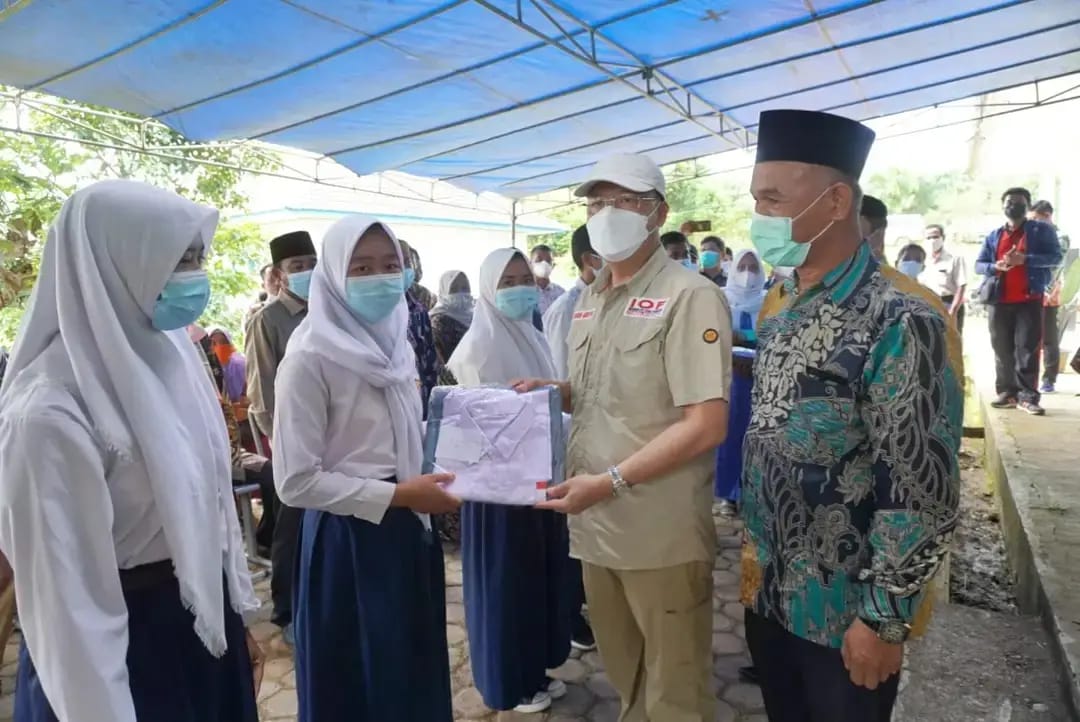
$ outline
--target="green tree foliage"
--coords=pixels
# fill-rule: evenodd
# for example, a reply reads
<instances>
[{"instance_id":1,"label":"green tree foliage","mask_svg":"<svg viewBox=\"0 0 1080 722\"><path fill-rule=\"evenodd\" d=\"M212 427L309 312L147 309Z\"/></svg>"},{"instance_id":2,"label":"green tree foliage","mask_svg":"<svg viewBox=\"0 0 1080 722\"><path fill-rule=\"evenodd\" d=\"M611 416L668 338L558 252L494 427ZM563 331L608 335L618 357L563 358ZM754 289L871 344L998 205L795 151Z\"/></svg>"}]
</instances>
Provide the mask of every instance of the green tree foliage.
<instances>
[{"instance_id":1,"label":"green tree foliage","mask_svg":"<svg viewBox=\"0 0 1080 722\"><path fill-rule=\"evenodd\" d=\"M0 134L0 343L11 344L26 301L36 279L42 244L50 224L65 198L77 188L104 178L127 178L145 181L224 211L243 209L246 199L238 187L244 169L275 169L277 160L260 147L219 144L193 144L165 126L118 113L102 114L87 106L67 101L30 113L30 128L39 133L66 137L73 141L9 133ZM205 317L235 333L241 331L243 313L258 285L257 269L265 248L254 228L221 226L215 239L209 267L215 298ZM0 114L15 112L9 102L0 99ZM102 142L124 148L101 147Z\"/></svg>"},{"instance_id":2,"label":"green tree foliage","mask_svg":"<svg viewBox=\"0 0 1080 722\"><path fill-rule=\"evenodd\" d=\"M747 189L732 182L720 181L713 177L701 177L702 172L695 162L684 162L667 169L668 187L667 199L670 209L665 230L677 230L687 221L710 221L712 225L711 233L692 236L691 240L696 246L705 235L719 235L728 245L737 248L749 246L748 233L753 205Z\"/></svg>"},{"instance_id":3,"label":"green tree foliage","mask_svg":"<svg viewBox=\"0 0 1080 722\"><path fill-rule=\"evenodd\" d=\"M203 324L223 327L229 332L238 348L243 348L243 319L254 302L261 286L258 272L261 266L267 259L266 246L258 227L253 224L226 224L218 227L207 263L207 269L211 284L211 300L201 320Z\"/></svg>"}]
</instances>

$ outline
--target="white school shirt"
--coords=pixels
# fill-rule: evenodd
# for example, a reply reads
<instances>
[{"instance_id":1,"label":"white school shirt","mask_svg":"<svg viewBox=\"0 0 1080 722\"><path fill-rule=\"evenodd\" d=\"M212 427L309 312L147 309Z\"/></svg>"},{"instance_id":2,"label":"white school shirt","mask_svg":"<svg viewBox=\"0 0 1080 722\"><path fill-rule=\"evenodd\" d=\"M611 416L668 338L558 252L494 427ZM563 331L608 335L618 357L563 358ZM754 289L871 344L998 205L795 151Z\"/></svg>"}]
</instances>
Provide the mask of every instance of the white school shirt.
<instances>
[{"instance_id":1,"label":"white school shirt","mask_svg":"<svg viewBox=\"0 0 1080 722\"><path fill-rule=\"evenodd\" d=\"M958 293L960 288L967 285L966 263L962 257L952 255L947 251L943 250L939 258L935 261L931 255L928 265L921 275L919 280L934 291L940 296L954 296Z\"/></svg>"},{"instance_id":2,"label":"white school shirt","mask_svg":"<svg viewBox=\"0 0 1080 722\"><path fill-rule=\"evenodd\" d=\"M105 449L67 383L48 370L62 348L54 345L19 374L19 383L11 386L0 419L0 455L8 472L0 484L0 543L14 570L20 623L46 697L59 720L108 720L112 722L137 722L127 672L128 616L118 571L171 558L145 467L139 460L126 461ZM227 539L227 524L222 518L223 538ZM227 553L222 549L223 569Z\"/></svg>"},{"instance_id":3,"label":"white school shirt","mask_svg":"<svg viewBox=\"0 0 1080 722\"><path fill-rule=\"evenodd\" d=\"M579 278L571 290L555 300L542 318L544 332L551 350L552 357L557 375L558 380L569 380L568 355L568 336L571 326L575 307L586 284Z\"/></svg>"},{"instance_id":4,"label":"white school shirt","mask_svg":"<svg viewBox=\"0 0 1080 722\"><path fill-rule=\"evenodd\" d=\"M284 503L296 507L322 510L345 516L353 516L375 524L380 523L392 500L396 484L385 480L396 476L396 445L384 392L364 381L358 373L344 368L309 350L290 350L279 368L276 384L276 402L273 447L274 478L278 493Z\"/></svg>"}]
</instances>

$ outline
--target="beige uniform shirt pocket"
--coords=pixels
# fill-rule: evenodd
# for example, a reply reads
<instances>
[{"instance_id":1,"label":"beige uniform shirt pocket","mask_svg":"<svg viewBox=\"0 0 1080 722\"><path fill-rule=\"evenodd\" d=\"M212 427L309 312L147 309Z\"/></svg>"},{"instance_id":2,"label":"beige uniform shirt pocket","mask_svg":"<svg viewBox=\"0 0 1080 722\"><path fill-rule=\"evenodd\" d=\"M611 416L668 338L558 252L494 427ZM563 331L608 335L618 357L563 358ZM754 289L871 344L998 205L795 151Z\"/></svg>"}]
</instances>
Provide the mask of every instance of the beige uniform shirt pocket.
<instances>
[{"instance_id":1,"label":"beige uniform shirt pocket","mask_svg":"<svg viewBox=\"0 0 1080 722\"><path fill-rule=\"evenodd\" d=\"M572 392L575 396L579 392L586 395L588 391L588 379L589 367L597 361L591 358L590 349L590 342L593 334L594 322L590 321L573 321L567 338L568 352L568 367Z\"/></svg>"},{"instance_id":2,"label":"beige uniform shirt pocket","mask_svg":"<svg viewBox=\"0 0 1080 722\"><path fill-rule=\"evenodd\" d=\"M642 417L647 418L659 409L671 406L671 398L665 374L663 352L665 323L662 319L648 320L623 318L616 325L610 343L610 354L605 365L606 372L602 375L600 392L605 396L611 408L617 415L631 418L640 426Z\"/></svg>"}]
</instances>

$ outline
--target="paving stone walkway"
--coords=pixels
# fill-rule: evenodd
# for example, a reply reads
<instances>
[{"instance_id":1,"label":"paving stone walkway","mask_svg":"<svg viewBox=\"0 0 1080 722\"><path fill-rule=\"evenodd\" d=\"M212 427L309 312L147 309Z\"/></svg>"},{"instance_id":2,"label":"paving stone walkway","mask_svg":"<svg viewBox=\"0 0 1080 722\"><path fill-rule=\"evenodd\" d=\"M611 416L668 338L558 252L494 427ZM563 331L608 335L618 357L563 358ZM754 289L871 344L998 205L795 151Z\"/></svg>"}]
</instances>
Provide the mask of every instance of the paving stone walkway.
<instances>
[{"instance_id":1,"label":"paving stone walkway","mask_svg":"<svg viewBox=\"0 0 1080 722\"><path fill-rule=\"evenodd\" d=\"M455 720L490 722L616 722L618 712L617 696L606 677L598 654L573 652L571 658L552 675L567 682L568 693L545 714L524 715L511 712L495 712L485 707L473 683L465 629L460 556L455 552L448 552L446 568L447 586L447 630L453 686ZM737 669L747 663L741 607L738 603L739 525L717 517L719 547L714 573L715 587L713 648L714 654L714 679L718 696L716 722L766 722L761 696L757 687L739 682ZM297 711L294 668L291 651L283 642L278 628L270 623L268 605L264 605L260 619L252 628L253 634L267 651L268 661L259 700L260 715L263 722L295 722ZM17 633L6 650L0 673L0 722L11 720L18 639ZM264 580L257 588L263 600L269 597L268 584Z\"/></svg>"}]
</instances>

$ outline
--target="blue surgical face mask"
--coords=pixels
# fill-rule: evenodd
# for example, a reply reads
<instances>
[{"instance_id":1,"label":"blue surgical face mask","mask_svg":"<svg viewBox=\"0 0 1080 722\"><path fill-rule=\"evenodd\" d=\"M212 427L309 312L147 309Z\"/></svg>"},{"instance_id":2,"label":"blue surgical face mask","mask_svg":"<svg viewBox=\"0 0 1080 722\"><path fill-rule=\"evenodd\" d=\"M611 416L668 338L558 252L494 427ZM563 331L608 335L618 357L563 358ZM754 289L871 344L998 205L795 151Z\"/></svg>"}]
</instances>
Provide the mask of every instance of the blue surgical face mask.
<instances>
[{"instance_id":1,"label":"blue surgical face mask","mask_svg":"<svg viewBox=\"0 0 1080 722\"><path fill-rule=\"evenodd\" d=\"M405 268L403 271L403 277L405 290L410 288L416 283L416 273L414 269L410 268Z\"/></svg>"},{"instance_id":2,"label":"blue surgical face mask","mask_svg":"<svg viewBox=\"0 0 1080 722\"><path fill-rule=\"evenodd\" d=\"M386 318L401 300L405 290L403 273L393 273L369 276L351 277L346 280L347 301L351 311L366 322L375 323Z\"/></svg>"},{"instance_id":3,"label":"blue surgical face mask","mask_svg":"<svg viewBox=\"0 0 1080 722\"><path fill-rule=\"evenodd\" d=\"M797 242L792 237L793 223L811 208L830 190L831 186L826 189L800 213L794 217L768 216L753 212L750 228L751 240L764 261L773 266L782 266L799 267L804 263L813 243L833 225L834 221L830 221L820 232L806 242Z\"/></svg>"},{"instance_id":4,"label":"blue surgical face mask","mask_svg":"<svg viewBox=\"0 0 1080 722\"><path fill-rule=\"evenodd\" d=\"M914 279L917 279L924 269L923 263L915 260L905 260L900 262L898 269L902 273Z\"/></svg>"},{"instance_id":5,"label":"blue surgical face mask","mask_svg":"<svg viewBox=\"0 0 1080 722\"><path fill-rule=\"evenodd\" d=\"M702 267L707 269L716 268L721 262L719 252L709 250L707 251L702 251L700 255L701 263Z\"/></svg>"},{"instance_id":6,"label":"blue surgical face mask","mask_svg":"<svg viewBox=\"0 0 1080 722\"><path fill-rule=\"evenodd\" d=\"M288 290L296 296L304 300L308 300L311 279L312 275L312 270L287 274L288 282Z\"/></svg>"},{"instance_id":7,"label":"blue surgical face mask","mask_svg":"<svg viewBox=\"0 0 1080 722\"><path fill-rule=\"evenodd\" d=\"M155 304L152 319L153 327L163 331L169 331L183 328L197 321L207 306L210 296L210 286L206 271L175 272L165 285Z\"/></svg>"},{"instance_id":8,"label":"blue surgical face mask","mask_svg":"<svg viewBox=\"0 0 1080 722\"><path fill-rule=\"evenodd\" d=\"M517 287L501 289L496 292L495 305L502 314L513 320L521 321L529 318L538 305L539 294L535 286L517 286Z\"/></svg>"},{"instance_id":9,"label":"blue surgical face mask","mask_svg":"<svg viewBox=\"0 0 1080 722\"><path fill-rule=\"evenodd\" d=\"M687 268L691 270L697 270L697 265L691 258L686 258L681 261L682 265Z\"/></svg>"}]
</instances>

